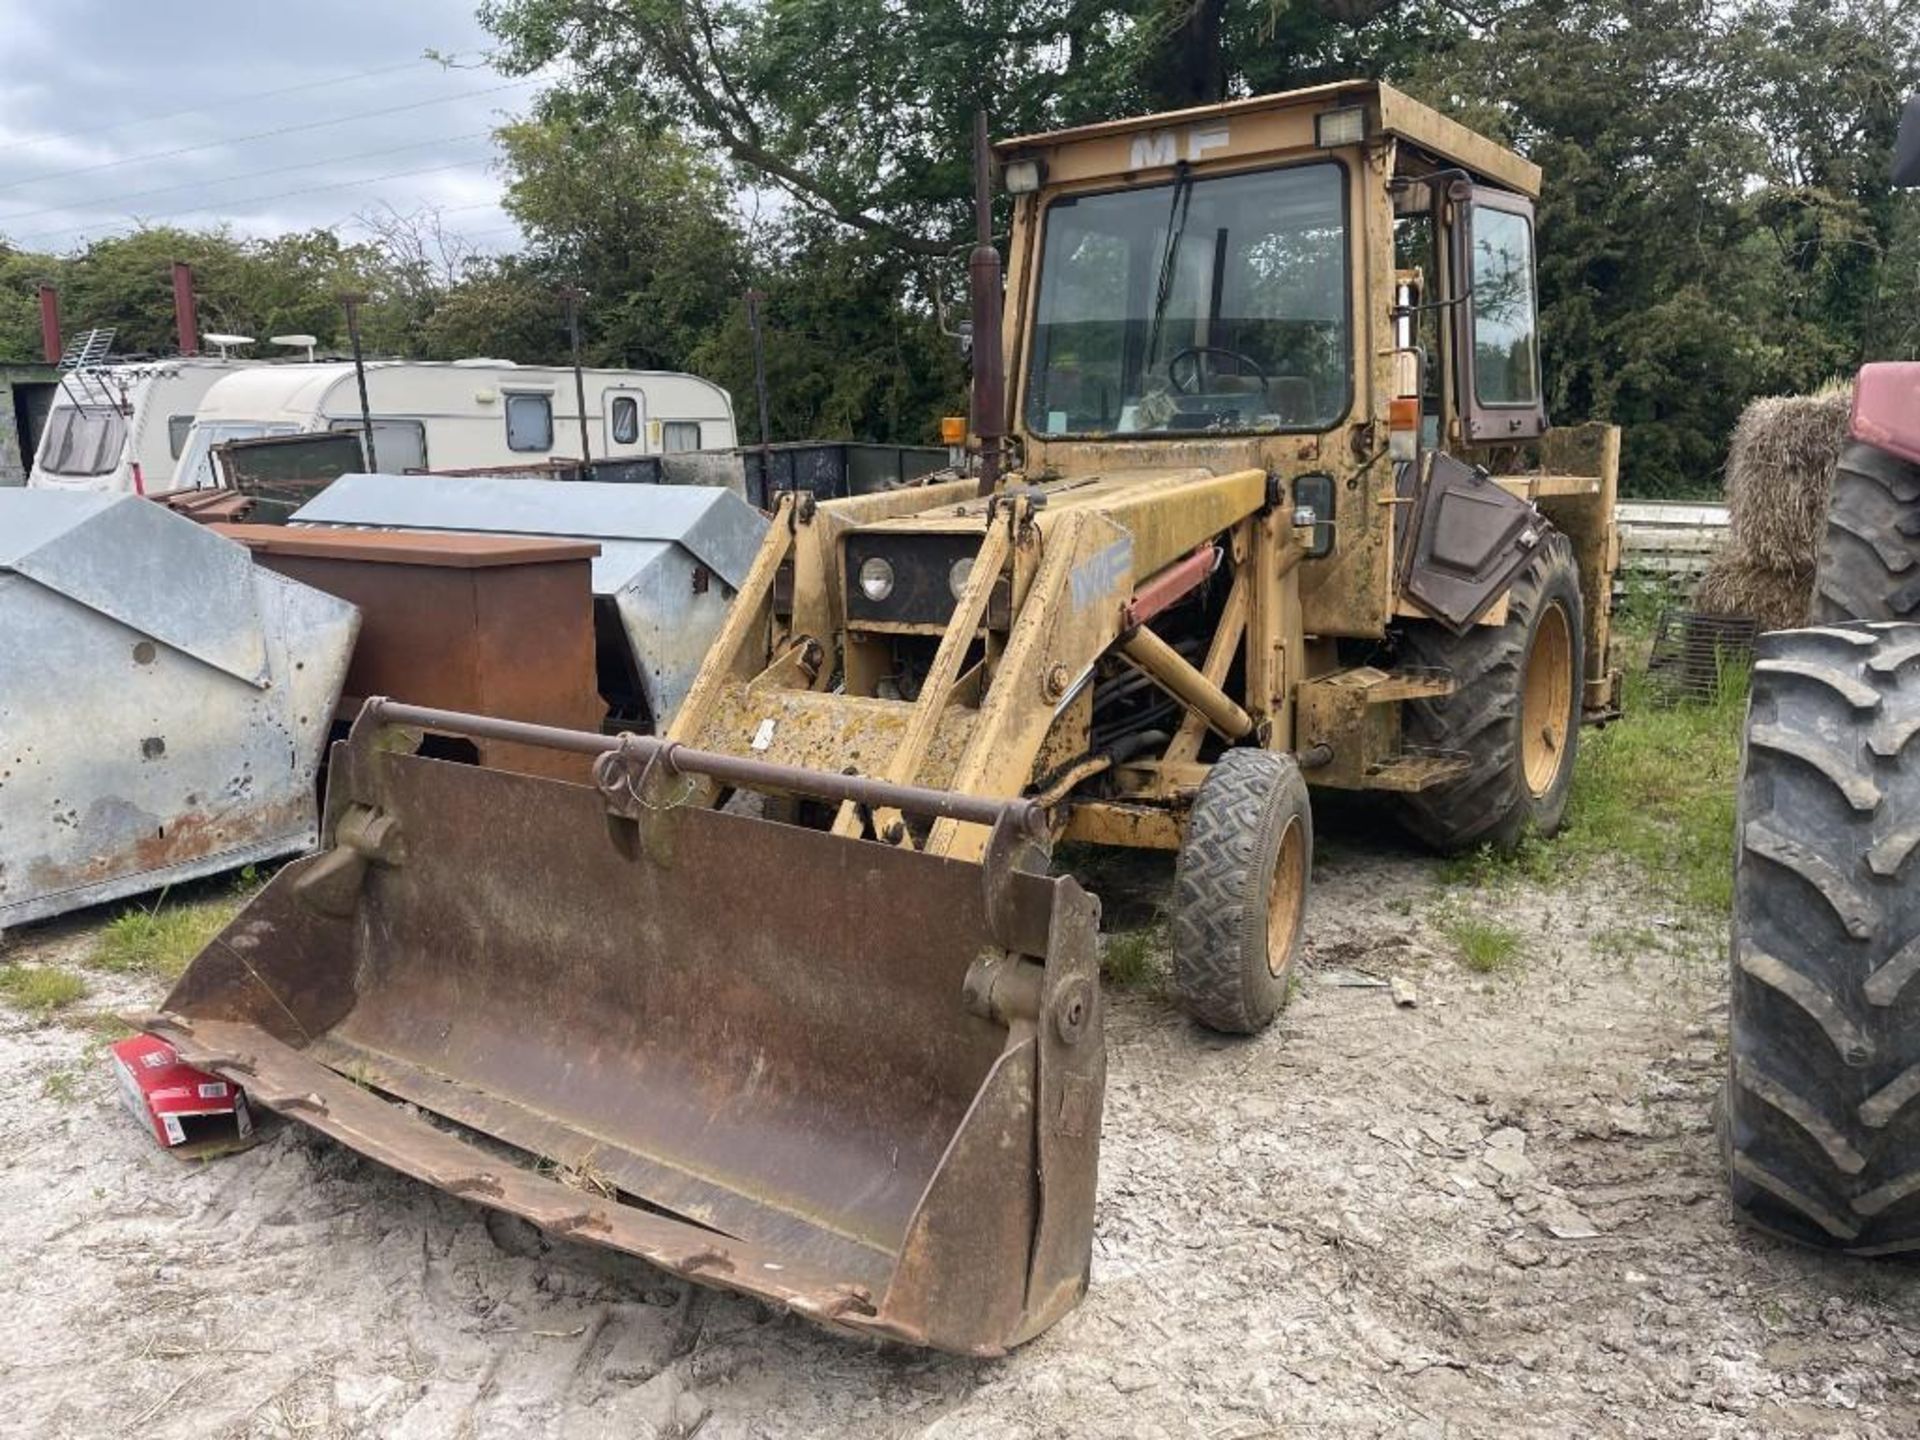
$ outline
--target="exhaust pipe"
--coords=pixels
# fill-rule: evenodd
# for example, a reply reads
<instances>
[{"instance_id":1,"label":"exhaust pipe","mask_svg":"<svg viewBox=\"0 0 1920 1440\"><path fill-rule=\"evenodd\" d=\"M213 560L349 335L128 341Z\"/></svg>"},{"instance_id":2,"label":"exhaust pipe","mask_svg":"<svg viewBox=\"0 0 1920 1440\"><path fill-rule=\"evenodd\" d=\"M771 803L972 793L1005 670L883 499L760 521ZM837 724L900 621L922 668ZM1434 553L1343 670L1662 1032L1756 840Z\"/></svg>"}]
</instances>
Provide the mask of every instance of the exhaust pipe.
<instances>
[{"instance_id":1,"label":"exhaust pipe","mask_svg":"<svg viewBox=\"0 0 1920 1440\"><path fill-rule=\"evenodd\" d=\"M1003 285L1002 262L992 236L992 159L987 112L983 108L975 115L974 154L976 244L969 258L972 317L972 426L981 448L981 469L978 493L985 497L995 490L1001 471L1005 424L1005 385L1002 328Z\"/></svg>"}]
</instances>

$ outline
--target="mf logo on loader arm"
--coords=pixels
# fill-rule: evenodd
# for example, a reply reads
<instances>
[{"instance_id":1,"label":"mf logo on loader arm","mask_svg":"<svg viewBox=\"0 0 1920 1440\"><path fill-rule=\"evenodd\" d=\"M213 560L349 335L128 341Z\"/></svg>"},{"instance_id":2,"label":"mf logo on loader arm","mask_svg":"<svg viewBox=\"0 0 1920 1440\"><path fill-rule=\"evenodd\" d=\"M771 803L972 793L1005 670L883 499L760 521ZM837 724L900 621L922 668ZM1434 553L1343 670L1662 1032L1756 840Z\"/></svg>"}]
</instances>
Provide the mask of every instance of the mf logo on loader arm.
<instances>
[{"instance_id":1,"label":"mf logo on loader arm","mask_svg":"<svg viewBox=\"0 0 1920 1440\"><path fill-rule=\"evenodd\" d=\"M1191 163L1200 161L1210 150L1226 147L1230 142L1229 128L1224 122L1187 127L1184 131L1172 129L1157 130L1135 136L1131 141L1130 168L1136 170L1170 166L1183 159Z\"/></svg>"},{"instance_id":2,"label":"mf logo on loader arm","mask_svg":"<svg viewBox=\"0 0 1920 1440\"><path fill-rule=\"evenodd\" d=\"M1069 583L1074 611L1082 611L1109 598L1111 594L1125 585L1132 573L1133 555L1131 535L1123 536L1082 561L1070 572Z\"/></svg>"}]
</instances>

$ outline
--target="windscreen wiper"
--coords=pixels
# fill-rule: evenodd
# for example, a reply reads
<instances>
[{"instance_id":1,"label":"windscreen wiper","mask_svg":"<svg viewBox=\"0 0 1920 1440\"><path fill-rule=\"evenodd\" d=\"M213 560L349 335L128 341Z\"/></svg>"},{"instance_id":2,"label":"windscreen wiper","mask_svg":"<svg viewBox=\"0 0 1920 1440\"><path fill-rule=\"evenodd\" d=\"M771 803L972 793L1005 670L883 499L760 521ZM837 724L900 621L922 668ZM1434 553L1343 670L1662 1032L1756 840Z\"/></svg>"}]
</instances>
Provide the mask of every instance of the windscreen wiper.
<instances>
[{"instance_id":1,"label":"windscreen wiper","mask_svg":"<svg viewBox=\"0 0 1920 1440\"><path fill-rule=\"evenodd\" d=\"M1159 267L1154 308L1152 313L1143 366L1149 372L1158 355L1165 312L1171 297L1176 271L1177 252L1185 231L1190 205L1192 185L1188 163L1182 160L1176 166L1166 242Z\"/></svg>"}]
</instances>

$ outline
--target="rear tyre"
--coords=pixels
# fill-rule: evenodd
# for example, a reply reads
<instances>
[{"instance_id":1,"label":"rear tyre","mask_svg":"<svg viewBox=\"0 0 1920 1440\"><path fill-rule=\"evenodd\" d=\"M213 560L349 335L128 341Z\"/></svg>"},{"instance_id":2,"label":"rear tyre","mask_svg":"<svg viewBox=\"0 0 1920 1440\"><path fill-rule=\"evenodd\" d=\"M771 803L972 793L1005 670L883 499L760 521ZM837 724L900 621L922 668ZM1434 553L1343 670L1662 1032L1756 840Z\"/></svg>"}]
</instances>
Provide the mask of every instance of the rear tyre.
<instances>
[{"instance_id":1,"label":"rear tyre","mask_svg":"<svg viewBox=\"0 0 1920 1440\"><path fill-rule=\"evenodd\" d=\"M1815 624L1861 620L1920 620L1920 467L1864 442L1851 440L1843 450L1835 476L1816 577L1811 614Z\"/></svg>"},{"instance_id":2,"label":"rear tyre","mask_svg":"<svg viewBox=\"0 0 1920 1440\"><path fill-rule=\"evenodd\" d=\"M1176 865L1173 925L1173 988L1178 1004L1203 1025L1227 1033L1252 1034L1266 1028L1287 1001L1311 875L1312 821L1307 787L1292 756L1245 747L1228 750L1212 766L1195 799Z\"/></svg>"},{"instance_id":3,"label":"rear tyre","mask_svg":"<svg viewBox=\"0 0 1920 1440\"><path fill-rule=\"evenodd\" d=\"M1729 1067L1720 1115L1720 1135L1736 1211L1755 1227L1804 1244L1864 1254L1920 1249L1920 624L1854 625L1774 633L1759 641L1741 777L1731 954Z\"/></svg>"},{"instance_id":4,"label":"rear tyre","mask_svg":"<svg viewBox=\"0 0 1920 1440\"><path fill-rule=\"evenodd\" d=\"M1473 768L1461 779L1405 796L1400 808L1402 822L1416 836L1439 851L1454 852L1485 845L1509 851L1528 835L1551 836L1562 824L1577 753L1585 666L1583 599L1571 543L1552 532L1509 591L1507 620L1500 626L1477 625L1462 637L1427 621L1406 623L1399 631L1399 662L1410 667L1444 669L1456 677L1456 692L1442 699L1409 702L1403 710L1404 737L1409 746L1467 755Z\"/></svg>"}]
</instances>

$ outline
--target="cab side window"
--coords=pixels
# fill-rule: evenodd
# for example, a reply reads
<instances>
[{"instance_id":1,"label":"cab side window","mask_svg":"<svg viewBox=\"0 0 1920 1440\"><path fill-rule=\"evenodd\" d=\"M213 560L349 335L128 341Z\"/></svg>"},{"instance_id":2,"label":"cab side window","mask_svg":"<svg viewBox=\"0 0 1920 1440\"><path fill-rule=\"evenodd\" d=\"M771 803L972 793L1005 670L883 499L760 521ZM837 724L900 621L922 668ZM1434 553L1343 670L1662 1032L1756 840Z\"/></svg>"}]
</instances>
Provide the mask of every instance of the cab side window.
<instances>
[{"instance_id":1,"label":"cab side window","mask_svg":"<svg viewBox=\"0 0 1920 1440\"><path fill-rule=\"evenodd\" d=\"M1537 328L1531 222L1523 215L1483 205L1474 206L1471 274L1476 400L1484 406L1533 405L1539 400Z\"/></svg>"}]
</instances>

